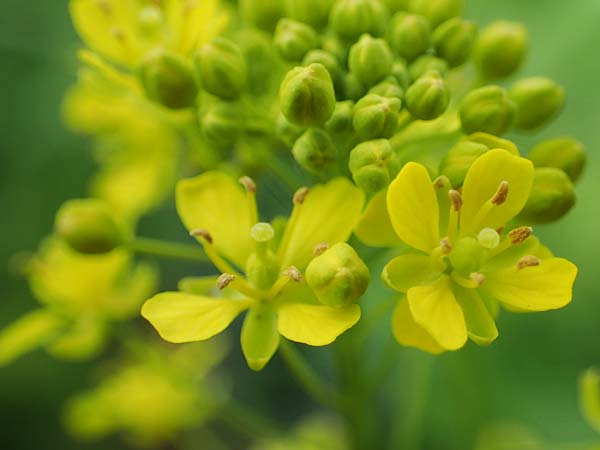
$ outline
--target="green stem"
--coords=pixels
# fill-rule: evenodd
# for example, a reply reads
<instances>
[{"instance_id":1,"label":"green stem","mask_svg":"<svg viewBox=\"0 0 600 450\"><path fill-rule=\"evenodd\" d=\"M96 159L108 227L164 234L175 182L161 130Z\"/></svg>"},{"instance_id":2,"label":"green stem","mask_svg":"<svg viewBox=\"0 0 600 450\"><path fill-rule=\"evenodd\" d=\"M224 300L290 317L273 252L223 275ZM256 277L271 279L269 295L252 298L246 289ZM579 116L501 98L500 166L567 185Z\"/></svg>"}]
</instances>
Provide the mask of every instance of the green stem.
<instances>
[{"instance_id":1,"label":"green stem","mask_svg":"<svg viewBox=\"0 0 600 450\"><path fill-rule=\"evenodd\" d=\"M127 245L130 250L136 253L158 256L166 258L190 260L200 262L209 262L208 258L201 250L199 246L164 241L156 239L144 238L136 237Z\"/></svg>"},{"instance_id":2,"label":"green stem","mask_svg":"<svg viewBox=\"0 0 600 450\"><path fill-rule=\"evenodd\" d=\"M308 363L292 343L282 338L280 345L280 353L289 369L292 374L303 388L309 394L319 403L327 407L337 410L341 409L343 401L341 395L325 382Z\"/></svg>"},{"instance_id":3,"label":"green stem","mask_svg":"<svg viewBox=\"0 0 600 450\"><path fill-rule=\"evenodd\" d=\"M242 404L230 400L220 411L220 419L231 428L243 434L252 439L262 439L276 437L282 434L270 420L256 413L256 411Z\"/></svg>"}]
</instances>

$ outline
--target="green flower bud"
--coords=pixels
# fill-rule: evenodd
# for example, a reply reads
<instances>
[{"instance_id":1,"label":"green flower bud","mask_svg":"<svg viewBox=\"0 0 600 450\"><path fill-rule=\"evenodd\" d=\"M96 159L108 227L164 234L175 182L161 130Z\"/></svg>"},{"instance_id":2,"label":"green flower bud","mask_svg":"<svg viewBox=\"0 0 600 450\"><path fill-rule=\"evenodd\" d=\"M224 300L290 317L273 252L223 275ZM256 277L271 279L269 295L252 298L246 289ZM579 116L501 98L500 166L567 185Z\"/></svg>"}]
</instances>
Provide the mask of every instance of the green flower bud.
<instances>
[{"instance_id":1,"label":"green flower bud","mask_svg":"<svg viewBox=\"0 0 600 450\"><path fill-rule=\"evenodd\" d=\"M345 97L355 101L359 100L366 93L366 89L362 82L358 78L358 77L351 73L345 75L344 82L344 93Z\"/></svg>"},{"instance_id":2,"label":"green flower bud","mask_svg":"<svg viewBox=\"0 0 600 450\"><path fill-rule=\"evenodd\" d=\"M285 69L272 43L272 38L264 32L253 28L249 28L235 34L235 40L240 46L246 64L247 72L247 81L245 90L251 95L258 96L271 95L274 88L281 80Z\"/></svg>"},{"instance_id":3,"label":"green flower bud","mask_svg":"<svg viewBox=\"0 0 600 450\"><path fill-rule=\"evenodd\" d=\"M395 77L389 76L384 80L371 88L368 93L378 95L383 97L396 98L400 100L403 98L404 92L397 82Z\"/></svg>"},{"instance_id":4,"label":"green flower bud","mask_svg":"<svg viewBox=\"0 0 600 450\"><path fill-rule=\"evenodd\" d=\"M388 32L388 38L391 46L398 55L410 61L425 53L431 47L431 28L430 24L426 18L422 16L403 12L399 12L392 17Z\"/></svg>"},{"instance_id":5,"label":"green flower bud","mask_svg":"<svg viewBox=\"0 0 600 450\"><path fill-rule=\"evenodd\" d=\"M241 51L233 42L221 37L217 37L210 43L203 46L195 56L194 60L197 73L203 88L209 93L224 99L234 99L238 98L246 82L247 76L247 66Z\"/></svg>"},{"instance_id":6,"label":"green flower bud","mask_svg":"<svg viewBox=\"0 0 600 450\"><path fill-rule=\"evenodd\" d=\"M288 61L296 62L301 60L308 51L317 47L318 43L318 36L314 29L304 23L285 18L279 21L276 28L274 38L274 44L282 58Z\"/></svg>"},{"instance_id":7,"label":"green flower bud","mask_svg":"<svg viewBox=\"0 0 600 450\"><path fill-rule=\"evenodd\" d=\"M508 97L506 90L502 87L490 85L470 91L465 97L459 111L462 127L465 133L484 132L494 135L501 135L509 131L514 122L516 111L515 105Z\"/></svg>"},{"instance_id":8,"label":"green flower bud","mask_svg":"<svg viewBox=\"0 0 600 450\"><path fill-rule=\"evenodd\" d=\"M285 5L286 16L309 25L316 28L320 28L327 24L329 14L335 0L304 0L300 1L296 0L286 0Z\"/></svg>"},{"instance_id":9,"label":"green flower bud","mask_svg":"<svg viewBox=\"0 0 600 450\"><path fill-rule=\"evenodd\" d=\"M293 155L296 160L303 168L312 173L319 174L323 174L332 169L335 164L336 158L336 148L328 133L322 129L316 128L311 128L304 133L295 143L292 150Z\"/></svg>"},{"instance_id":10,"label":"green flower bud","mask_svg":"<svg viewBox=\"0 0 600 450\"><path fill-rule=\"evenodd\" d=\"M304 130L303 128L296 126L292 124L281 114L277 117L276 127L277 131L277 135L286 146L292 147L298 138L303 134Z\"/></svg>"},{"instance_id":11,"label":"green flower bud","mask_svg":"<svg viewBox=\"0 0 600 450\"><path fill-rule=\"evenodd\" d=\"M384 2L388 8L388 10L392 12L403 11L408 11L410 7L412 0L385 0L385 2Z\"/></svg>"},{"instance_id":12,"label":"green flower bud","mask_svg":"<svg viewBox=\"0 0 600 450\"><path fill-rule=\"evenodd\" d=\"M315 258L310 262L306 270L306 281L322 304L332 307L343 307L356 302L365 293L370 281L369 269L352 247L345 243L337 243Z\"/></svg>"},{"instance_id":13,"label":"green flower bud","mask_svg":"<svg viewBox=\"0 0 600 450\"><path fill-rule=\"evenodd\" d=\"M519 215L519 219L528 224L541 224L553 222L561 218L574 206L576 199L573 185L566 173L559 169L548 167L536 168L534 182L529 198L525 206Z\"/></svg>"},{"instance_id":14,"label":"green flower bud","mask_svg":"<svg viewBox=\"0 0 600 450\"><path fill-rule=\"evenodd\" d=\"M396 154L393 150L389 141L385 139L378 139L359 144L351 150L349 161L349 169L357 186L367 192L376 192L387 187L390 182L396 175L399 169L399 162Z\"/></svg>"},{"instance_id":15,"label":"green flower bud","mask_svg":"<svg viewBox=\"0 0 600 450\"><path fill-rule=\"evenodd\" d=\"M512 154L516 156L520 156L520 152L514 143L506 139L499 138L499 137L486 133L482 132L475 132L464 139L470 142L477 143L485 145L489 149L502 149L506 150Z\"/></svg>"},{"instance_id":16,"label":"green flower bud","mask_svg":"<svg viewBox=\"0 0 600 450\"><path fill-rule=\"evenodd\" d=\"M281 84L279 95L281 111L288 120L293 124L304 127L320 126L326 122L331 116L335 107L335 92L330 74L322 64L314 63L306 67L297 67L288 72Z\"/></svg>"},{"instance_id":17,"label":"green flower bud","mask_svg":"<svg viewBox=\"0 0 600 450\"><path fill-rule=\"evenodd\" d=\"M329 33L322 39L321 48L335 56L340 63L346 63L349 50L349 45L342 41L339 37L332 33Z\"/></svg>"},{"instance_id":18,"label":"green flower bud","mask_svg":"<svg viewBox=\"0 0 600 450\"><path fill-rule=\"evenodd\" d=\"M107 253L126 242L125 230L120 224L108 204L99 199L78 199L65 202L58 211L55 220L55 233L69 244L75 251L86 254L98 254Z\"/></svg>"},{"instance_id":19,"label":"green flower bud","mask_svg":"<svg viewBox=\"0 0 600 450\"><path fill-rule=\"evenodd\" d=\"M398 124L399 114L401 107L401 102L398 98L390 97L384 97L373 94L369 94L357 102L354 109L353 128L362 140L369 140L382 137L388 138L392 136Z\"/></svg>"},{"instance_id":20,"label":"green flower bud","mask_svg":"<svg viewBox=\"0 0 600 450\"><path fill-rule=\"evenodd\" d=\"M353 132L353 127L352 123L354 112L354 103L352 100L348 100L337 103L333 114L325 125L327 131L333 134L341 134L349 132Z\"/></svg>"},{"instance_id":21,"label":"green flower bud","mask_svg":"<svg viewBox=\"0 0 600 450\"><path fill-rule=\"evenodd\" d=\"M388 12L384 4L379 0L338 0L332 8L329 18L329 25L339 36L347 40L351 41L355 40L364 33L368 33L376 36L380 36L384 33L386 25Z\"/></svg>"},{"instance_id":22,"label":"green flower bud","mask_svg":"<svg viewBox=\"0 0 600 450\"><path fill-rule=\"evenodd\" d=\"M510 88L508 96L517 104L517 115L515 125L517 129L524 130L532 130L540 127L544 125L562 108L565 98L564 90L551 79L543 77L530 77L517 82Z\"/></svg>"},{"instance_id":23,"label":"green flower bud","mask_svg":"<svg viewBox=\"0 0 600 450\"><path fill-rule=\"evenodd\" d=\"M227 102L215 102L201 114L200 119L201 132L206 139L208 143L221 147L227 147L235 143L242 129L243 112L239 104Z\"/></svg>"},{"instance_id":24,"label":"green flower bud","mask_svg":"<svg viewBox=\"0 0 600 450\"><path fill-rule=\"evenodd\" d=\"M443 78L437 72L432 71L421 77L410 86L406 93L405 98L406 108L414 118L422 120L432 120L438 117L446 111L449 103L449 90Z\"/></svg>"},{"instance_id":25,"label":"green flower bud","mask_svg":"<svg viewBox=\"0 0 600 450\"><path fill-rule=\"evenodd\" d=\"M528 42L528 35L527 30L524 25L516 22L497 21L490 24L481 31L474 52L474 61L480 73L485 77L490 79L507 77L515 72L521 65L526 55Z\"/></svg>"},{"instance_id":26,"label":"green flower bud","mask_svg":"<svg viewBox=\"0 0 600 450\"><path fill-rule=\"evenodd\" d=\"M324 50L317 49L309 51L305 56L302 62L302 65L307 66L314 63L321 63L328 71L333 81L335 93L341 96L344 86L344 73L338 60L334 55Z\"/></svg>"},{"instance_id":27,"label":"green flower bud","mask_svg":"<svg viewBox=\"0 0 600 450\"><path fill-rule=\"evenodd\" d=\"M411 76L407 67L405 63L401 61L396 61L392 67L391 74L396 80L398 84L403 91L406 91L412 81Z\"/></svg>"},{"instance_id":28,"label":"green flower bud","mask_svg":"<svg viewBox=\"0 0 600 450\"><path fill-rule=\"evenodd\" d=\"M425 16L430 22L433 27L434 27L454 17L462 15L464 8L464 0L412 0L412 11L418 14Z\"/></svg>"},{"instance_id":29,"label":"green flower bud","mask_svg":"<svg viewBox=\"0 0 600 450\"><path fill-rule=\"evenodd\" d=\"M455 270L465 276L469 276L470 274L478 271L483 263L485 259L487 251L479 242L478 240L472 237L466 237L459 240L454 244L449 256L450 263Z\"/></svg>"},{"instance_id":30,"label":"green flower bud","mask_svg":"<svg viewBox=\"0 0 600 450\"><path fill-rule=\"evenodd\" d=\"M447 76L448 70L448 63L444 60L435 56L431 55L423 55L414 61L409 67L409 72L412 80L417 80L428 72L432 71L436 71L443 77Z\"/></svg>"},{"instance_id":31,"label":"green flower bud","mask_svg":"<svg viewBox=\"0 0 600 450\"><path fill-rule=\"evenodd\" d=\"M390 49L386 42L382 39L373 38L372 36L366 34L360 37L358 42L351 47L349 55L348 65L351 72L364 84L369 87L380 81L390 74L393 62L393 57Z\"/></svg>"},{"instance_id":32,"label":"green flower bud","mask_svg":"<svg viewBox=\"0 0 600 450\"><path fill-rule=\"evenodd\" d=\"M586 163L587 157L582 143L572 138L566 137L561 137L544 141L535 146L529 153L528 158L534 163L536 167L552 167L563 170L569 177L574 184L580 178Z\"/></svg>"},{"instance_id":33,"label":"green flower bud","mask_svg":"<svg viewBox=\"0 0 600 450\"><path fill-rule=\"evenodd\" d=\"M462 65L469 59L477 37L477 26L472 22L456 17L442 23L436 28L433 34L433 44L437 55L447 61L450 67L456 67Z\"/></svg>"},{"instance_id":34,"label":"green flower bud","mask_svg":"<svg viewBox=\"0 0 600 450\"><path fill-rule=\"evenodd\" d=\"M458 188L462 185L468 170L476 159L488 151L488 147L482 144L468 141L461 141L452 147L443 159L440 165L440 174L445 175L450 181L453 188Z\"/></svg>"},{"instance_id":35,"label":"green flower bud","mask_svg":"<svg viewBox=\"0 0 600 450\"><path fill-rule=\"evenodd\" d=\"M265 31L272 32L280 18L284 16L284 6L282 0L239 0L239 8L241 15L244 20L252 25Z\"/></svg>"},{"instance_id":36,"label":"green flower bud","mask_svg":"<svg viewBox=\"0 0 600 450\"><path fill-rule=\"evenodd\" d=\"M143 61L140 66L139 73L140 81L148 98L169 108L174 109L179 109L188 108L194 106L198 92L197 84L191 67L186 61L175 54L162 49L151 52Z\"/></svg>"}]
</instances>

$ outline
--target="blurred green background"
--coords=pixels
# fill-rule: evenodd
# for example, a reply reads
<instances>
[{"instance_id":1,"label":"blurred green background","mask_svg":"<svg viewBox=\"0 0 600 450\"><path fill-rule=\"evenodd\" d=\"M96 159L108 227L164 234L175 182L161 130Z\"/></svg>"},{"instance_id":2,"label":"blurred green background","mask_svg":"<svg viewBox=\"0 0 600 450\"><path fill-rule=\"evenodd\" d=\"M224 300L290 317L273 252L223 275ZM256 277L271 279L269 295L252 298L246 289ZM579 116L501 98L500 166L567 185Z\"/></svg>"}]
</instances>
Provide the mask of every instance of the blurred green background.
<instances>
[{"instance_id":1,"label":"blurred green background","mask_svg":"<svg viewBox=\"0 0 600 450\"><path fill-rule=\"evenodd\" d=\"M540 227L537 231L556 254L575 261L580 269L573 303L564 310L536 315L503 315L499 320L500 338L490 349L469 345L464 351L435 358L410 350L397 350L402 362L394 377L406 377L405 389L387 396L403 395L409 414L389 425L421 434L424 449L451 450L471 448L479 429L496 421L519 422L536 430L550 442L588 441L595 436L578 413L576 381L581 371L600 362L600 242L598 221L600 217L600 164L596 156L600 140L600 60L596 54L600 39L600 1L580 0L568 3L557 0L467 0L467 16L482 25L499 18L525 22L531 34L531 53L522 75L548 75L566 87L569 102L559 119L537 136L512 135L523 150L541 138L568 134L579 138L588 148L590 160L585 176L578 186L578 205L565 219L547 228ZM54 212L64 200L85 195L86 180L94 169L89 156L89 142L66 131L60 121L60 103L65 90L75 80L77 39L70 23L67 0L44 1L0 0L0 148L0 293L0 328L36 306L25 281L10 270L13 255L24 250L34 250L41 238L51 230ZM61 400L90 385L90 365L58 362L39 351L0 370L0 444L6 449L77 448L118 448L117 440L90 445L70 441L60 426ZM260 377L240 366L234 379L244 397L254 399L268 386L269 391L289 388L287 375L276 362ZM165 222L149 221L145 230L169 238L169 228L182 235L174 213ZM263 399L260 408L266 413L279 414L290 406ZM423 423L419 425L419 397L427 392ZM171 268L163 281L171 287L175 271ZM296 403L293 412L285 415L294 419L302 412ZM427 379L420 375L429 369L432 375Z\"/></svg>"}]
</instances>

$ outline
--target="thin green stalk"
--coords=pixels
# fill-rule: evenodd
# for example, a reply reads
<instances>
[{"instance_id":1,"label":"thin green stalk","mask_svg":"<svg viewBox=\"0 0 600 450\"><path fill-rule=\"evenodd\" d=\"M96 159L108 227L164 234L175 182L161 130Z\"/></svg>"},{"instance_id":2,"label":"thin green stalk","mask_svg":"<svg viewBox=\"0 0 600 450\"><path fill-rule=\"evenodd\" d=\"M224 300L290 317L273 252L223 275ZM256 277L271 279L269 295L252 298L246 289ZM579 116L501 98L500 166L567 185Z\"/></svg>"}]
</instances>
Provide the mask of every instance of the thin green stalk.
<instances>
[{"instance_id":1,"label":"thin green stalk","mask_svg":"<svg viewBox=\"0 0 600 450\"><path fill-rule=\"evenodd\" d=\"M337 410L341 410L343 402L341 395L325 382L309 364L291 342L282 339L280 346L280 353L292 374L307 393L311 395L316 401L324 406Z\"/></svg>"},{"instance_id":2,"label":"thin green stalk","mask_svg":"<svg viewBox=\"0 0 600 450\"><path fill-rule=\"evenodd\" d=\"M144 254L174 259L181 259L200 262L209 262L208 258L202 251L200 246L169 242L156 239L144 238L135 237L127 246L130 250L136 253Z\"/></svg>"},{"instance_id":3,"label":"thin green stalk","mask_svg":"<svg viewBox=\"0 0 600 450\"><path fill-rule=\"evenodd\" d=\"M220 411L220 420L234 430L243 434L252 439L262 439L276 437L282 435L282 432L268 419L260 415L254 410L242 404L230 400Z\"/></svg>"}]
</instances>

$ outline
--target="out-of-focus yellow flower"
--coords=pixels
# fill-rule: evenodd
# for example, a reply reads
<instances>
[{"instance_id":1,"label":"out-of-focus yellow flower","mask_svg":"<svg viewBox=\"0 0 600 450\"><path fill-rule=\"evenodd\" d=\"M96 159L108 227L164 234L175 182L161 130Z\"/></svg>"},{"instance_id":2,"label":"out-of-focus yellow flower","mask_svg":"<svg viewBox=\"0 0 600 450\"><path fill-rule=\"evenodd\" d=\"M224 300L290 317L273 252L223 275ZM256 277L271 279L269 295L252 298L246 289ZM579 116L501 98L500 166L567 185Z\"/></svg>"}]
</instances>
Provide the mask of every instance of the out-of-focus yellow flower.
<instances>
[{"instance_id":1,"label":"out-of-focus yellow flower","mask_svg":"<svg viewBox=\"0 0 600 450\"><path fill-rule=\"evenodd\" d=\"M584 417L592 428L600 434L600 370L597 368L590 368L581 375L579 381L579 394L581 407Z\"/></svg>"}]
</instances>

